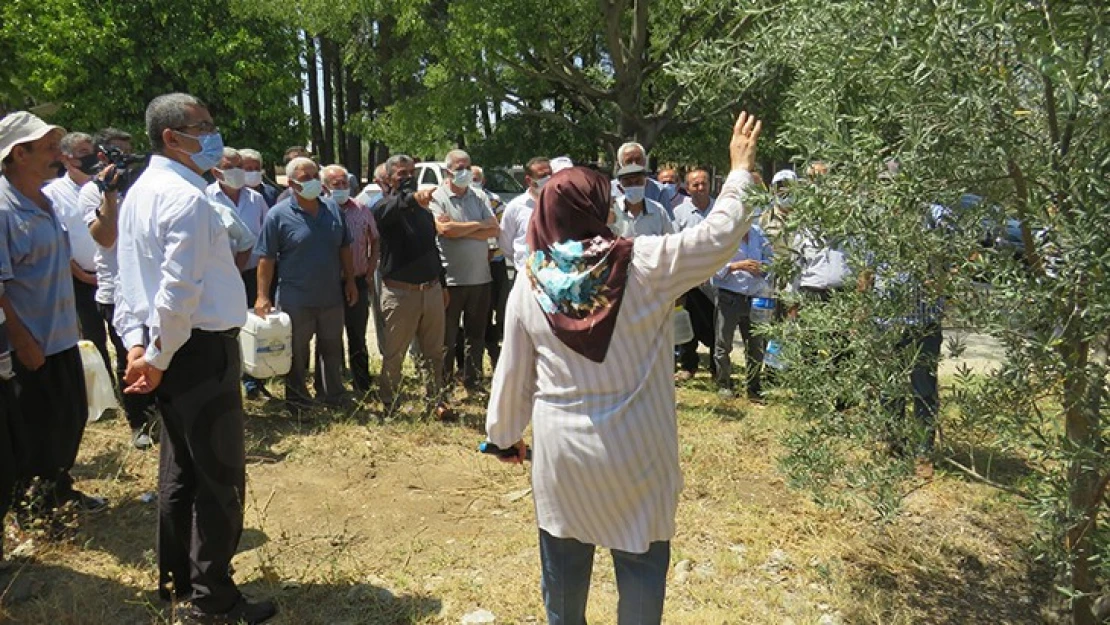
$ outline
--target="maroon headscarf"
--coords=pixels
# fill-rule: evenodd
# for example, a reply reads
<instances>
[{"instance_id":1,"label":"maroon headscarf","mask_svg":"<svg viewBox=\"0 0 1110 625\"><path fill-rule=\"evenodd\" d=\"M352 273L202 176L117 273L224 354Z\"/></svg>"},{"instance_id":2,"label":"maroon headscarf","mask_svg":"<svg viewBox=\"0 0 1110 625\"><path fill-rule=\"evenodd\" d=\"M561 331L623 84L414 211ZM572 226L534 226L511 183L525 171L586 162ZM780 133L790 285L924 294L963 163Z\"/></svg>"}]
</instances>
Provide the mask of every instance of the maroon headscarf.
<instances>
[{"instance_id":1,"label":"maroon headscarf","mask_svg":"<svg viewBox=\"0 0 1110 625\"><path fill-rule=\"evenodd\" d=\"M618 237L608 227L611 185L608 179L597 172L581 167L572 167L554 174L542 189L527 232L528 256L525 269L534 295L540 304L555 335L570 348L595 362L603 362L610 344L623 297L633 247L632 240Z\"/></svg>"}]
</instances>

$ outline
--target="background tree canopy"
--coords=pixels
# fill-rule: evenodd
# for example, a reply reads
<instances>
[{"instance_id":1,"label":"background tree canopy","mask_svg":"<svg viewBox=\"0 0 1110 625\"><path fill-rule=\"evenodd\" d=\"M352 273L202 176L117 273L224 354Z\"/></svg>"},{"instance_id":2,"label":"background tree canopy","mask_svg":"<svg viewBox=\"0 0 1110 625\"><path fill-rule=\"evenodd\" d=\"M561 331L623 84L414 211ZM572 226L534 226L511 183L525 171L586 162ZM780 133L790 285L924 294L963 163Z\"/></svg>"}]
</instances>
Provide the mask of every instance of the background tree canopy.
<instances>
[{"instance_id":1,"label":"background tree canopy","mask_svg":"<svg viewBox=\"0 0 1110 625\"><path fill-rule=\"evenodd\" d=\"M154 96L173 91L187 91L208 102L228 145L259 148L270 160L279 157L286 146L299 141L302 114L293 97L303 85L297 66L297 31L291 25L232 14L227 3L210 0L192 1L85 2L74 0L15 0L0 6L0 52L5 60L0 70L0 108L11 110L48 102L60 107L50 119L70 129L92 132L107 125L122 128L135 134L137 148L144 146L143 117L146 105Z\"/></svg>"}]
</instances>

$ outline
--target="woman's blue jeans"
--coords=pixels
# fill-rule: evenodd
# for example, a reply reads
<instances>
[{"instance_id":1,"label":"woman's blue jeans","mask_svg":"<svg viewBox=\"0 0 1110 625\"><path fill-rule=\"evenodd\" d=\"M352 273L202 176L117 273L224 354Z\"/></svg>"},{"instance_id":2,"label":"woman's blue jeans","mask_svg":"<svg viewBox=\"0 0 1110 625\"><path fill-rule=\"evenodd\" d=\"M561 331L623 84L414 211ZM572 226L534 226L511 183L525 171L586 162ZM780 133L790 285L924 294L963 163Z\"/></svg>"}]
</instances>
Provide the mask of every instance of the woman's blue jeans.
<instances>
[{"instance_id":1,"label":"woman's blue jeans","mask_svg":"<svg viewBox=\"0 0 1110 625\"><path fill-rule=\"evenodd\" d=\"M594 556L595 546L572 539L557 538L541 529L539 533L542 569L542 587L549 625L586 625L585 615ZM618 625L658 625L661 621L670 557L670 541L651 542L648 552L639 554L611 549L617 581L618 593Z\"/></svg>"}]
</instances>

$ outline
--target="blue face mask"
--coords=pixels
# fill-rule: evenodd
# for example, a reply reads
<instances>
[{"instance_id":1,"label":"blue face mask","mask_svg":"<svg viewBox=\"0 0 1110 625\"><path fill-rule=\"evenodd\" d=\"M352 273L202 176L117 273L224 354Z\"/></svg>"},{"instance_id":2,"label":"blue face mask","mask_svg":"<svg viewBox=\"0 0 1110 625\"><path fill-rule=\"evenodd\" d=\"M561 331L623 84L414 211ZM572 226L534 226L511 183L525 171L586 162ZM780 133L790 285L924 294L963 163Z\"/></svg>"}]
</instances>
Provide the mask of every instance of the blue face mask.
<instances>
[{"instance_id":1,"label":"blue face mask","mask_svg":"<svg viewBox=\"0 0 1110 625\"><path fill-rule=\"evenodd\" d=\"M220 133L216 133L194 136L179 132L179 134L196 139L200 145L200 151L190 154L191 159L198 169L203 171L207 171L217 166L223 156L224 144Z\"/></svg>"}]
</instances>

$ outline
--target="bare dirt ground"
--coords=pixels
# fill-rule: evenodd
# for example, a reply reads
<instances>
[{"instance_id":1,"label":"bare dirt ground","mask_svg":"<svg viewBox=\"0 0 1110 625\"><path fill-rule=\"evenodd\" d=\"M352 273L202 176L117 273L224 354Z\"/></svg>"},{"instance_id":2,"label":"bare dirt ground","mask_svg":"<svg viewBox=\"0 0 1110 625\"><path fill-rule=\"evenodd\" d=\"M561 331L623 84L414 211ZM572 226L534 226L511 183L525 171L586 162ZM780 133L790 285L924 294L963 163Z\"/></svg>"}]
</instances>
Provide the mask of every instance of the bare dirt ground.
<instances>
[{"instance_id":1,"label":"bare dirt ground","mask_svg":"<svg viewBox=\"0 0 1110 625\"><path fill-rule=\"evenodd\" d=\"M500 623L543 623L537 542L527 468L506 466L473 451L482 437L483 401L459 398L463 422L449 425L432 422L416 399L383 421L377 403L355 413L292 417L272 403L248 402L248 491L246 527L234 565L243 590L252 596L276 598L282 611L275 624L363 624L456 623L478 608L492 612ZM905 514L888 525L818 507L787 484L775 465L779 437L787 425L776 404L758 409L741 400L720 403L702 374L679 392L681 450L686 482L679 513L665 616L665 623L1038 623L1048 587L1024 549L1032 541L1029 521L1005 495L941 471L931 483L914 485L905 499ZM168 622L169 608L154 595L155 504L144 500L156 483L157 452L131 449L125 422L118 418L90 424L75 473L82 489L111 498L109 510L80 517L74 538L52 542L36 531L5 530L15 566L0 579L0 622L43 624L139 624ZM599 551L591 588L590 622L615 623L616 588L609 555Z\"/></svg>"}]
</instances>

